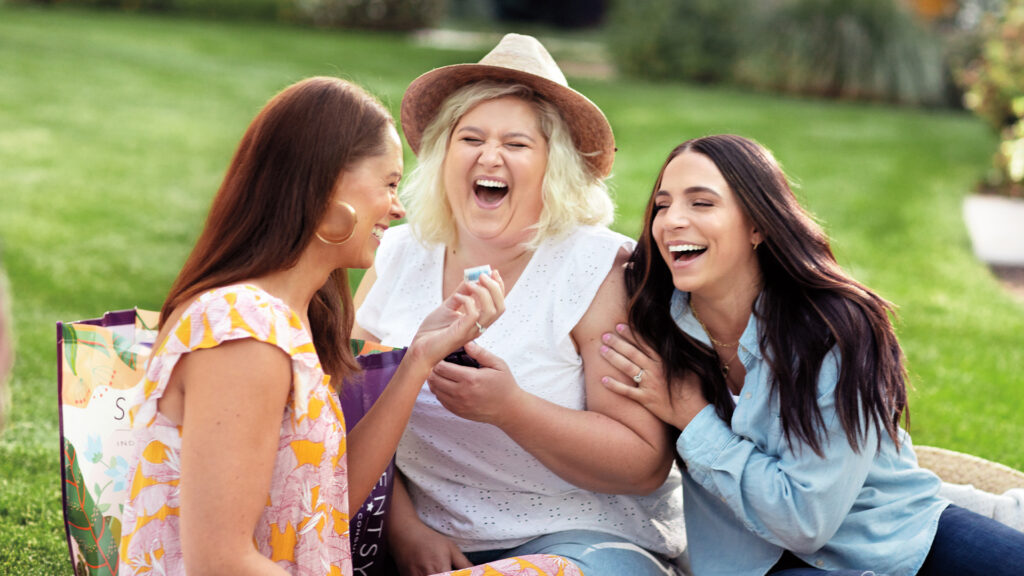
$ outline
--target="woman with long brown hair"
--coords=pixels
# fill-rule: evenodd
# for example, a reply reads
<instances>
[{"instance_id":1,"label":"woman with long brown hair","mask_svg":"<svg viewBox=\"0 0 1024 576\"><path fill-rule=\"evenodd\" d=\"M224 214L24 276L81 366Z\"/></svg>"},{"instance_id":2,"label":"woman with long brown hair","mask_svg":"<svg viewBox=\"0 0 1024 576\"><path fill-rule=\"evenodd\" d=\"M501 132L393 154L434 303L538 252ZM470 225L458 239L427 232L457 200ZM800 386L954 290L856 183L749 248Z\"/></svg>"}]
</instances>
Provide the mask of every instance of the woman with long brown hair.
<instances>
[{"instance_id":1,"label":"woman with long brown hair","mask_svg":"<svg viewBox=\"0 0 1024 576\"><path fill-rule=\"evenodd\" d=\"M504 311L500 274L462 285L421 324L387 390L354 430L347 431L335 392L344 378L359 369L348 347L353 315L346 268L371 266L382 233L405 212L396 194L403 170L401 145L392 117L378 101L352 83L319 76L296 83L272 98L247 129L211 208L205 228L162 307L160 328L133 416L137 458L132 467L130 497L125 505L119 574L288 574L303 575L352 574L348 529L349 503L363 503L393 454L423 380L446 355L479 334Z\"/></svg>"},{"instance_id":2,"label":"woman with long brown hair","mask_svg":"<svg viewBox=\"0 0 1024 576\"><path fill-rule=\"evenodd\" d=\"M905 362L890 319L892 305L840 269L824 232L800 206L775 158L756 142L737 136L721 135L689 140L673 150L661 169L647 208L644 228L625 278L631 296L629 323L604 336L603 354L623 373L619 379L605 378L605 386L638 402L679 431L676 449L684 470L684 509L691 563L695 574L747 575L880 574L899 576L950 574L1017 574L1024 565L1024 534L937 497L941 482L934 474L918 467L909 435L899 425L907 410Z\"/></svg>"}]
</instances>

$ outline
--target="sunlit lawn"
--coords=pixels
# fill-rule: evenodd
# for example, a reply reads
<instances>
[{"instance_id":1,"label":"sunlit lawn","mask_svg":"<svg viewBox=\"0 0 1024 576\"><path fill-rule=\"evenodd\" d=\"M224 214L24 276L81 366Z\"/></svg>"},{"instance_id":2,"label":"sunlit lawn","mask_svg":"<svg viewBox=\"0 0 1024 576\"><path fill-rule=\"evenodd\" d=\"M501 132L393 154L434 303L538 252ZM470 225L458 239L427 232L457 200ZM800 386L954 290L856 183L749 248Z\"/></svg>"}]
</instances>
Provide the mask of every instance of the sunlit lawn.
<instances>
[{"instance_id":1,"label":"sunlit lawn","mask_svg":"<svg viewBox=\"0 0 1024 576\"><path fill-rule=\"evenodd\" d=\"M478 59L483 53L424 48L396 35L317 31L269 25L216 23L105 13L0 8L0 247L14 292L19 356L13 380L13 409L0 449L0 574L69 574L60 503L54 323L136 306L157 309L196 235L237 139L262 104L284 85L313 74L339 75L364 84L396 111L405 86L419 74L435 66ZM787 99L718 89L572 78L572 82L605 110L615 129L619 149L613 181L620 213L615 228L635 237L653 178L667 152L684 138L716 132L736 132L756 138L771 147L799 186L799 194L832 234L841 263L900 307L900 332L913 375L912 430L917 443L945 446L1024 467L1021 371L1024 366L1024 306L1005 294L984 266L973 260L959 209L963 196L986 166L993 140L981 124L966 114Z\"/></svg>"}]
</instances>

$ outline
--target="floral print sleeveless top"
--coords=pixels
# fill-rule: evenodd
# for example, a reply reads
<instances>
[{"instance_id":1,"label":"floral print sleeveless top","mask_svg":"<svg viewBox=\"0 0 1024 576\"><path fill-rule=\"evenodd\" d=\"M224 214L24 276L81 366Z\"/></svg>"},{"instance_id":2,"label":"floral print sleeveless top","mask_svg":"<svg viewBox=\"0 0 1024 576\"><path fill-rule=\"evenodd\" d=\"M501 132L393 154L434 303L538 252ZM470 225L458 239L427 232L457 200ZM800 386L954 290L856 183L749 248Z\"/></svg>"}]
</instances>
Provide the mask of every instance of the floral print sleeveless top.
<instances>
[{"instance_id":1,"label":"floral print sleeveless top","mask_svg":"<svg viewBox=\"0 0 1024 576\"><path fill-rule=\"evenodd\" d=\"M252 285L233 285L206 292L190 305L159 348L152 353L139 398L132 410L136 456L130 475L131 488L124 508L119 572L121 576L141 574L181 575L185 573L179 533L179 497L181 429L156 410L177 361L188 352L215 347L231 340L250 338L278 347L291 357L292 388L281 422L279 443L268 500L254 532L254 544L259 551L295 576L352 575L349 531L346 438L342 412L320 364L310 335L297 316L284 302Z\"/></svg>"}]
</instances>

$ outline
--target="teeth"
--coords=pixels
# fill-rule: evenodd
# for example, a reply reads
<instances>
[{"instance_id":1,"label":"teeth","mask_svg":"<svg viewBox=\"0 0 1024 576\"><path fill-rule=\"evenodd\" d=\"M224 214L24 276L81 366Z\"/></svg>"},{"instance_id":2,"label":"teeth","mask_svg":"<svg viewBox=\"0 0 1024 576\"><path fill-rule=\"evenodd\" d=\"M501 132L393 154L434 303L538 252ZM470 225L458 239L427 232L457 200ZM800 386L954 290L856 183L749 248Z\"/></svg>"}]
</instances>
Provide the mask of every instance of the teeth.
<instances>
[{"instance_id":1,"label":"teeth","mask_svg":"<svg viewBox=\"0 0 1024 576\"><path fill-rule=\"evenodd\" d=\"M371 233L376 239L381 240L384 234L384 230L379 228L374 228Z\"/></svg>"},{"instance_id":2,"label":"teeth","mask_svg":"<svg viewBox=\"0 0 1024 576\"><path fill-rule=\"evenodd\" d=\"M693 244L685 244L681 245L675 245L669 246L669 252L695 252L700 251L705 249L705 247Z\"/></svg>"},{"instance_id":3,"label":"teeth","mask_svg":"<svg viewBox=\"0 0 1024 576\"><path fill-rule=\"evenodd\" d=\"M504 183L499 181L487 179L481 179L476 181L476 185L484 187L493 188L505 188L508 186Z\"/></svg>"}]
</instances>

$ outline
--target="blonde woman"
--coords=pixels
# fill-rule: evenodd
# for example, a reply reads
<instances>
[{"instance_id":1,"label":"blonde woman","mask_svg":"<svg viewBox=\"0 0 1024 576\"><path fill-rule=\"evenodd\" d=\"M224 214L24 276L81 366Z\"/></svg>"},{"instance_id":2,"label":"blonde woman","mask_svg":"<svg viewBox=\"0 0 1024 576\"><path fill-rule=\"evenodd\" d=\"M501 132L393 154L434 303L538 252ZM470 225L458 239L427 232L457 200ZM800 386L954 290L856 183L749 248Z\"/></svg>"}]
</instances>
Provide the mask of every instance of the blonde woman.
<instances>
[{"instance_id":1,"label":"blonde woman","mask_svg":"<svg viewBox=\"0 0 1024 576\"><path fill-rule=\"evenodd\" d=\"M634 243L607 228L614 211L604 180L613 166L614 141L609 124L597 106L571 88L545 48L533 37L508 34L480 63L449 66L426 73L411 84L402 101L402 127L419 163L406 189L410 224L390 229L357 293L357 335L395 346L407 346L424 314L457 289L466 268L488 265L504 279L506 314L465 349L480 368L444 362L434 368L419 396L396 459L405 481L396 483L390 543L402 574L424 574L508 556L542 551L569 557L588 575L669 575L684 545L678 472L672 468L672 448L665 426L639 405L605 390L599 379L613 370L599 354L601 331L625 316L625 294L621 271Z\"/></svg>"}]
</instances>

